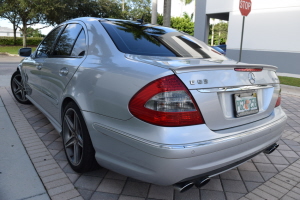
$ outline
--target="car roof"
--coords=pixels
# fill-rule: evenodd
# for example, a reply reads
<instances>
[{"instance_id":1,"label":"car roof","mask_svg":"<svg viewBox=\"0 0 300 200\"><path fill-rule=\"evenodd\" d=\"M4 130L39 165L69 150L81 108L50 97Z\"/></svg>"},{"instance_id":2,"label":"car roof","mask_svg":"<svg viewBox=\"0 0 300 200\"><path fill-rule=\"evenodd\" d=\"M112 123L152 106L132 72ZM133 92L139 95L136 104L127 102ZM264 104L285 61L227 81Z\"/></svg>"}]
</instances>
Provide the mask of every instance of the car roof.
<instances>
[{"instance_id":1,"label":"car roof","mask_svg":"<svg viewBox=\"0 0 300 200\"><path fill-rule=\"evenodd\" d=\"M142 23L137 21L129 20L120 19L106 18L89 17L79 17L81 18L76 18L63 22L62 24L71 22L76 21L81 21L87 23L90 21L95 21L93 20L102 21L108 21L126 23L130 23L134 25L140 25L144 27L150 26L153 27L158 26L160 25L155 25L148 23Z\"/></svg>"}]
</instances>

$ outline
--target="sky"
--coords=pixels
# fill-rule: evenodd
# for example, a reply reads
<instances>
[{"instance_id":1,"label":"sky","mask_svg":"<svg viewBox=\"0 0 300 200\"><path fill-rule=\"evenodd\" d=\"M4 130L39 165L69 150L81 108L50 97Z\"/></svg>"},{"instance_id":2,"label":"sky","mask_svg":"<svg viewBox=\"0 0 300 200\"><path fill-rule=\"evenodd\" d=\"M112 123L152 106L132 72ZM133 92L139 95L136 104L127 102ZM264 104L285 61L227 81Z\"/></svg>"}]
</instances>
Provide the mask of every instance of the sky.
<instances>
[{"instance_id":1,"label":"sky","mask_svg":"<svg viewBox=\"0 0 300 200\"><path fill-rule=\"evenodd\" d=\"M0 26L3 27L7 27L12 29L13 27L13 25L9 22L11 21L1 18L0 21ZM55 27L51 26L46 28L40 29L42 34L46 35ZM31 26L29 26L33 28L37 29L35 28L40 28L45 26L45 24L36 24L38 25Z\"/></svg>"}]
</instances>

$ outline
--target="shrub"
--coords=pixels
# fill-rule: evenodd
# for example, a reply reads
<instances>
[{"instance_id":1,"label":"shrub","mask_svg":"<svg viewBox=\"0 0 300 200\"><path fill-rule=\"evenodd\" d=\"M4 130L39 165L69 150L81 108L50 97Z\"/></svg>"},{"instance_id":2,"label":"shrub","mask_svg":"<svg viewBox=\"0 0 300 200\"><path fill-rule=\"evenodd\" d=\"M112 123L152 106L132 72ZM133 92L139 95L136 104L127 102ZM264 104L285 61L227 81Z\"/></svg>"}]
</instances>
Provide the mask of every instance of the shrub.
<instances>
[{"instance_id":1,"label":"shrub","mask_svg":"<svg viewBox=\"0 0 300 200\"><path fill-rule=\"evenodd\" d=\"M32 46L36 46L41 42L43 38L37 37L31 37L27 38L27 45ZM14 39L13 37L0 37L0 45L14 45ZM17 37L16 39L16 43L15 45L22 46L23 44L23 38L21 37Z\"/></svg>"},{"instance_id":2,"label":"shrub","mask_svg":"<svg viewBox=\"0 0 300 200\"><path fill-rule=\"evenodd\" d=\"M194 35L194 23L190 21L190 19L189 18L179 17L172 17L171 20L171 27L180 31L182 31L191 35Z\"/></svg>"},{"instance_id":3,"label":"shrub","mask_svg":"<svg viewBox=\"0 0 300 200\"><path fill-rule=\"evenodd\" d=\"M180 31L182 31L191 35L194 35L194 22L191 21L191 18L190 18L186 16L182 17L171 17L171 27ZM163 15L160 15L160 13L157 17L157 22L159 25L163 25Z\"/></svg>"}]
</instances>

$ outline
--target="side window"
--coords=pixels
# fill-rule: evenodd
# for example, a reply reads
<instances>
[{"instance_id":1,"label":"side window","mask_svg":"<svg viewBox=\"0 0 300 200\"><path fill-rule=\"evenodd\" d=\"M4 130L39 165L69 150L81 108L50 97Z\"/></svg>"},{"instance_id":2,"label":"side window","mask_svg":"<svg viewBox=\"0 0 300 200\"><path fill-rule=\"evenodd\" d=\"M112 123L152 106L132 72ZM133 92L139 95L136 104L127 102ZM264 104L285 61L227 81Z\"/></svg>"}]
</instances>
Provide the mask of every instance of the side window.
<instances>
[{"instance_id":1,"label":"side window","mask_svg":"<svg viewBox=\"0 0 300 200\"><path fill-rule=\"evenodd\" d=\"M82 28L83 27L79 24L68 24L64 31L63 32L60 36L56 45L53 52L53 55L66 56L70 56L71 54L72 49L76 39L77 39L78 35Z\"/></svg>"},{"instance_id":2,"label":"side window","mask_svg":"<svg viewBox=\"0 0 300 200\"><path fill-rule=\"evenodd\" d=\"M36 56L39 57L48 57L50 55L51 51L51 49L59 33L64 26L59 26L61 27L58 27L49 33L45 39L42 42L39 46L37 50L36 49L37 53Z\"/></svg>"},{"instance_id":3,"label":"side window","mask_svg":"<svg viewBox=\"0 0 300 200\"><path fill-rule=\"evenodd\" d=\"M86 47L86 40L84 30L82 29L79 36L78 37L71 54L71 56L83 56L85 55Z\"/></svg>"}]
</instances>

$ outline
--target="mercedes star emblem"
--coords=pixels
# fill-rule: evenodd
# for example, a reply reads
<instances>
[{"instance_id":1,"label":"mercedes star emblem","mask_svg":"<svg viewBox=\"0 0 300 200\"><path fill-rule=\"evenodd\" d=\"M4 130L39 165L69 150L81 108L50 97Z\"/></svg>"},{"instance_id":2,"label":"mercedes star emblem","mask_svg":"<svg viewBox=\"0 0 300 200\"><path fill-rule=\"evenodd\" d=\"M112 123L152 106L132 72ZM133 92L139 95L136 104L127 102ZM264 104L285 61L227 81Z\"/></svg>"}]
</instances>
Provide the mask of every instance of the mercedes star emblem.
<instances>
[{"instance_id":1,"label":"mercedes star emblem","mask_svg":"<svg viewBox=\"0 0 300 200\"><path fill-rule=\"evenodd\" d=\"M255 75L253 73L249 73L248 76L249 82L252 84L256 83L255 82Z\"/></svg>"}]
</instances>

